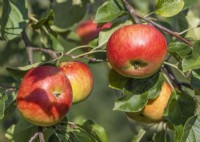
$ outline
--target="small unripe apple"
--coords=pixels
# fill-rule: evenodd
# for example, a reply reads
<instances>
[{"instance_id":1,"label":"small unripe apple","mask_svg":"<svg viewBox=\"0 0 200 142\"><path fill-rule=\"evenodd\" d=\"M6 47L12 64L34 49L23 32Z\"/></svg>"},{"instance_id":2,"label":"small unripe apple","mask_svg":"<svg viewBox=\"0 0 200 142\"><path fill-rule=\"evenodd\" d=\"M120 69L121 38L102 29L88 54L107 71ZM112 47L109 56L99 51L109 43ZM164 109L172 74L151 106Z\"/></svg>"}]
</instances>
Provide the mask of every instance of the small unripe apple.
<instances>
[{"instance_id":1,"label":"small unripe apple","mask_svg":"<svg viewBox=\"0 0 200 142\"><path fill-rule=\"evenodd\" d=\"M21 115L28 121L35 125L44 126L49 126L53 125L57 123L66 115L69 110L72 103L72 90L71 85L68 79L64 73L59 69L55 67L51 66L39 66L28 71L23 78L19 88L16 100L17 102L17 107Z\"/></svg>"},{"instance_id":2,"label":"small unripe apple","mask_svg":"<svg viewBox=\"0 0 200 142\"><path fill-rule=\"evenodd\" d=\"M128 112L126 113L128 117L132 119L140 122L151 123L155 122L159 122L163 120L163 116L164 110L168 103L170 96L172 93L172 89L170 85L166 82L164 81L162 85L161 91L158 97L154 99L149 99L148 103L145 106L142 111L138 112Z\"/></svg>"},{"instance_id":3,"label":"small unripe apple","mask_svg":"<svg viewBox=\"0 0 200 142\"><path fill-rule=\"evenodd\" d=\"M71 61L69 62L62 62L59 66L60 68L65 74L68 78L71 84L73 93L73 103L77 103L86 99L90 94L92 90L93 86L93 76L91 71L89 67L84 63L76 61Z\"/></svg>"},{"instance_id":4,"label":"small unripe apple","mask_svg":"<svg viewBox=\"0 0 200 142\"><path fill-rule=\"evenodd\" d=\"M106 23L103 25L99 27L98 28L98 24L96 22L95 24L93 20L88 20L81 23L81 24L77 26L76 31L77 35L81 38L82 44L86 44L90 41L96 38L99 34L99 32L103 30L111 27L111 23Z\"/></svg>"},{"instance_id":5,"label":"small unripe apple","mask_svg":"<svg viewBox=\"0 0 200 142\"><path fill-rule=\"evenodd\" d=\"M114 69L119 73L125 76L135 78L144 78L148 77L152 75L159 70L165 59L167 52L167 43L162 33L154 27L150 25L140 24L136 24L134 25L127 25L120 28L113 33L109 39L107 45L106 52L108 60Z\"/></svg>"}]
</instances>

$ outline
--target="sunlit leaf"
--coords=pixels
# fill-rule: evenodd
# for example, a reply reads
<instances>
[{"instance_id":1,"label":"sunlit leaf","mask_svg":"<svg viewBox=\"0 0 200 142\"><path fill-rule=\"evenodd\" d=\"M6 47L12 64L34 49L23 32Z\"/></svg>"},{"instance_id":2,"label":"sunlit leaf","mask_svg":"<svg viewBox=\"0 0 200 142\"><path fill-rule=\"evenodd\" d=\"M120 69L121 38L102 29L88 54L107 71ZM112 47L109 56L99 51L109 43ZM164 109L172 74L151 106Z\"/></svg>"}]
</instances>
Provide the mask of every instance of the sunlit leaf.
<instances>
[{"instance_id":1,"label":"sunlit leaf","mask_svg":"<svg viewBox=\"0 0 200 142\"><path fill-rule=\"evenodd\" d=\"M111 21L120 16L123 14L124 14L125 11L123 11L123 5L121 1L122 0L111 0L107 1L102 5L99 7L96 13L95 18L95 22L100 23L108 22Z\"/></svg>"},{"instance_id":2,"label":"sunlit leaf","mask_svg":"<svg viewBox=\"0 0 200 142\"><path fill-rule=\"evenodd\" d=\"M0 92L0 119L3 119L4 117L5 106L5 102L8 98L6 94L1 94Z\"/></svg>"},{"instance_id":3,"label":"sunlit leaf","mask_svg":"<svg viewBox=\"0 0 200 142\"><path fill-rule=\"evenodd\" d=\"M189 45L188 45L182 42L173 42L169 44L168 47L168 52L174 55L175 54L181 58L183 58L189 55L190 53L191 55L192 49Z\"/></svg>"},{"instance_id":4,"label":"sunlit leaf","mask_svg":"<svg viewBox=\"0 0 200 142\"><path fill-rule=\"evenodd\" d=\"M4 0L2 15L1 24L1 38L5 40L10 40L15 38L20 35L25 26L26 26L28 18L28 12L26 6L26 1L24 0Z\"/></svg>"},{"instance_id":5,"label":"sunlit leaf","mask_svg":"<svg viewBox=\"0 0 200 142\"><path fill-rule=\"evenodd\" d=\"M183 9L184 5L184 0L157 0L156 7L156 9L155 13L165 17L169 17L173 16L177 14Z\"/></svg>"},{"instance_id":6,"label":"sunlit leaf","mask_svg":"<svg viewBox=\"0 0 200 142\"><path fill-rule=\"evenodd\" d=\"M184 58L182 62L183 71L190 71L195 69L199 69L200 67L200 41L199 41L195 43L193 49L192 53L191 55Z\"/></svg>"},{"instance_id":7,"label":"sunlit leaf","mask_svg":"<svg viewBox=\"0 0 200 142\"><path fill-rule=\"evenodd\" d=\"M194 116L190 118L189 118L184 127L183 132L182 138L181 141L186 142L192 142L196 141L196 142L200 141L200 130L199 132L200 126L200 115L196 115Z\"/></svg>"}]
</instances>

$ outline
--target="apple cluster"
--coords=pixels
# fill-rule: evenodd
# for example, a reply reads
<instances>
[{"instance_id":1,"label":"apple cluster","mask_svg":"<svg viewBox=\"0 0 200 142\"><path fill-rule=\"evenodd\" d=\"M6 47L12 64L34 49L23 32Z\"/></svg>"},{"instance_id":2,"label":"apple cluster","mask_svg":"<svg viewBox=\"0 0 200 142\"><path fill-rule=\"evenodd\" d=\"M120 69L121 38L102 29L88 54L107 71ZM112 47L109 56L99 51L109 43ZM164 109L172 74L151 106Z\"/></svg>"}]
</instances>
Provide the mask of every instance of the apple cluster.
<instances>
[{"instance_id":1,"label":"apple cluster","mask_svg":"<svg viewBox=\"0 0 200 142\"><path fill-rule=\"evenodd\" d=\"M71 61L62 63L57 67L48 65L40 66L31 69L26 73L21 82L16 99L17 103L17 107L20 113L26 120L35 125L42 126L50 126L55 124L62 120L63 117L67 114L71 107L72 103L77 103L87 98L91 92L93 85L93 77L89 67L85 64L81 62L75 61Z\"/></svg>"},{"instance_id":2,"label":"apple cluster","mask_svg":"<svg viewBox=\"0 0 200 142\"><path fill-rule=\"evenodd\" d=\"M167 53L167 43L165 38L163 34L157 29L151 25L143 24L136 24L132 25L127 25L120 28L113 33L108 40L106 51L107 57L110 64L115 71L124 76L131 78L135 78L140 79L149 77L153 75L159 71L166 57ZM157 98L149 100L147 104L144 107L142 111L138 112L128 112L126 113L128 117L136 121L149 123L162 121L163 117L164 110L167 105L170 95L172 92L171 86L164 80L160 93Z\"/></svg>"}]
</instances>

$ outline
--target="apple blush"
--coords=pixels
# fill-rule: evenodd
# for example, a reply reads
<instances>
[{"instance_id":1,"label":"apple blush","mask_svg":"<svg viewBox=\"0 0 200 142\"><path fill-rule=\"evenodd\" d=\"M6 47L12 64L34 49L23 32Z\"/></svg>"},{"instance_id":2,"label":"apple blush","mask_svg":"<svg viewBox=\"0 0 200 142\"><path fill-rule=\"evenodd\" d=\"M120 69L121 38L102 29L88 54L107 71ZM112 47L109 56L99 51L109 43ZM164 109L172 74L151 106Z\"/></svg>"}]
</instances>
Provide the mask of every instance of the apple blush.
<instances>
[{"instance_id":1,"label":"apple blush","mask_svg":"<svg viewBox=\"0 0 200 142\"><path fill-rule=\"evenodd\" d=\"M26 120L35 125L42 126L50 126L55 124L59 122L68 112L72 103L72 90L71 85L68 79L63 72L59 69L55 67L51 66L39 66L28 71L23 78L19 88L16 100L17 102L17 107L20 113Z\"/></svg>"},{"instance_id":2,"label":"apple blush","mask_svg":"<svg viewBox=\"0 0 200 142\"><path fill-rule=\"evenodd\" d=\"M164 61L166 57L167 51L167 43L165 38L163 34L158 30L154 27L150 25L140 24L137 24L133 25L127 25L120 28L113 33L109 39L107 45L106 52L108 60L111 65L116 71L122 75L133 78L145 78L150 76L157 72L160 68Z\"/></svg>"}]
</instances>

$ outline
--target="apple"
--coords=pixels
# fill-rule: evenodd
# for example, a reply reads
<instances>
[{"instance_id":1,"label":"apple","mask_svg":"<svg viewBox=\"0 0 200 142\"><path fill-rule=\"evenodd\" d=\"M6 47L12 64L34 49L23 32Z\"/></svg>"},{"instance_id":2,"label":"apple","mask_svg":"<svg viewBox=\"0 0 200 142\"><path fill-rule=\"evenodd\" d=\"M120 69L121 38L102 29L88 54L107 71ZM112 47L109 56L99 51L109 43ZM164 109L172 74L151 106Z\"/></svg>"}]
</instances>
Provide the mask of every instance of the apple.
<instances>
[{"instance_id":1,"label":"apple","mask_svg":"<svg viewBox=\"0 0 200 142\"><path fill-rule=\"evenodd\" d=\"M87 20L85 21L81 23L79 23L81 24L77 26L76 31L77 35L81 38L82 44L86 44L90 41L96 38L99 34L99 32L103 30L111 27L111 23L109 23L109 22L102 25L103 26L98 27L98 25L96 22L95 24L93 20Z\"/></svg>"},{"instance_id":2,"label":"apple","mask_svg":"<svg viewBox=\"0 0 200 142\"><path fill-rule=\"evenodd\" d=\"M166 82L164 81L162 85L161 91L158 97L154 99L149 99L148 103L144 106L143 110L139 112L126 112L126 113L129 118L134 120L140 122L148 123L159 122L163 120L163 116L164 110L168 103L170 96L172 93L172 89L170 85Z\"/></svg>"},{"instance_id":3,"label":"apple","mask_svg":"<svg viewBox=\"0 0 200 142\"><path fill-rule=\"evenodd\" d=\"M73 103L77 103L86 99L90 94L92 90L93 86L93 76L89 67L84 63L76 61L72 61L68 62L62 62L59 66L59 67L65 74L68 78L71 84L73 93Z\"/></svg>"},{"instance_id":4,"label":"apple","mask_svg":"<svg viewBox=\"0 0 200 142\"><path fill-rule=\"evenodd\" d=\"M112 34L108 40L107 46L106 49L106 53L108 60L113 68L119 73L122 75L133 78L144 78L148 77L152 75L159 70L165 59L167 52L167 43L165 38L161 32L154 27L150 25L140 24L137 24L133 25L127 25L122 27L118 29Z\"/></svg>"},{"instance_id":5,"label":"apple","mask_svg":"<svg viewBox=\"0 0 200 142\"><path fill-rule=\"evenodd\" d=\"M35 125L42 126L50 126L55 124L59 122L68 112L72 103L72 90L71 85L68 79L64 73L59 69L55 67L46 65L47 66L41 66L34 68L33 68L27 72L23 78L18 91L16 100L17 104L17 107L20 113L26 120Z\"/></svg>"}]
</instances>

